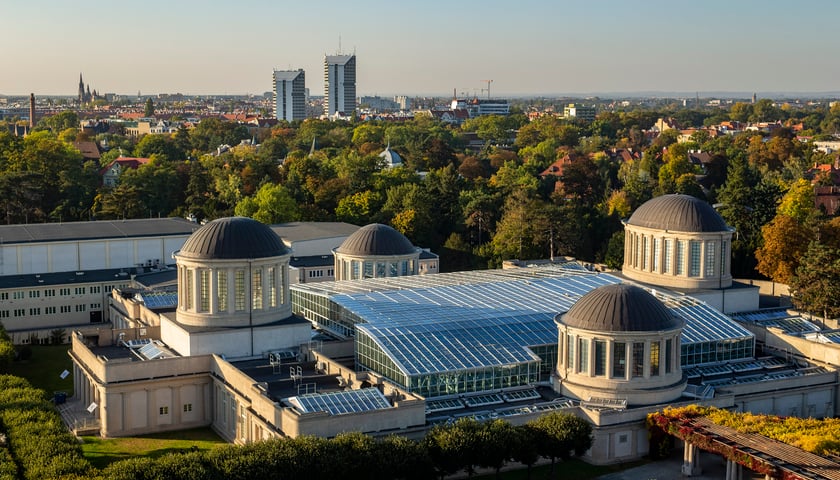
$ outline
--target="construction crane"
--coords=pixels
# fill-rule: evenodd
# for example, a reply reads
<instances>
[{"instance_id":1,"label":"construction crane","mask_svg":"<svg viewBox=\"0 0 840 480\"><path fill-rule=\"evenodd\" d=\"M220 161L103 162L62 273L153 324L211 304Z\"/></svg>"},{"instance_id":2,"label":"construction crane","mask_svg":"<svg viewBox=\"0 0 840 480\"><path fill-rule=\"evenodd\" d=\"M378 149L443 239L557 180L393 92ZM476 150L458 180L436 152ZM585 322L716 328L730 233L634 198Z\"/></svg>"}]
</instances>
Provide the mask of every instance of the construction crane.
<instances>
[{"instance_id":1,"label":"construction crane","mask_svg":"<svg viewBox=\"0 0 840 480\"><path fill-rule=\"evenodd\" d=\"M482 89L482 91L486 91L488 100L490 99L490 84L494 81L491 79L489 80L481 80L482 82L486 82L487 86L487 88L486 89Z\"/></svg>"}]
</instances>

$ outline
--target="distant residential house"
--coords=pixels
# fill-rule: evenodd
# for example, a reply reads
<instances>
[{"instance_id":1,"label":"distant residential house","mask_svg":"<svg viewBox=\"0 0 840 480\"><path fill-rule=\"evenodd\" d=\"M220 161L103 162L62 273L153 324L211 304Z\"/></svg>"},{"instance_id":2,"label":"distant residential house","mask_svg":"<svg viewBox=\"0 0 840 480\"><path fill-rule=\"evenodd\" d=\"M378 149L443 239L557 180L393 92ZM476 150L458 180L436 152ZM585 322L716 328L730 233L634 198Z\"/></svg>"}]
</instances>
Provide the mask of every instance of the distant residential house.
<instances>
[{"instance_id":1,"label":"distant residential house","mask_svg":"<svg viewBox=\"0 0 840 480\"><path fill-rule=\"evenodd\" d=\"M719 124L711 127L717 131L722 134L730 135L734 135L743 131L744 131L745 125L740 122L736 121L724 121Z\"/></svg>"},{"instance_id":2,"label":"distant residential house","mask_svg":"<svg viewBox=\"0 0 840 480\"><path fill-rule=\"evenodd\" d=\"M567 154L550 165L545 170L538 175L542 178L545 179L549 177L555 177L557 180L554 186L555 192L562 190L563 186L561 179L564 173L564 168L580 158L575 154Z\"/></svg>"},{"instance_id":3,"label":"distant residential house","mask_svg":"<svg viewBox=\"0 0 840 480\"><path fill-rule=\"evenodd\" d=\"M765 133L771 133L774 131L783 127L782 123L777 121L778 122L762 122L750 123L744 130L751 131L757 131Z\"/></svg>"},{"instance_id":4,"label":"distant residential house","mask_svg":"<svg viewBox=\"0 0 840 480\"><path fill-rule=\"evenodd\" d=\"M815 207L823 211L827 214L833 216L840 215L840 186L814 186L815 200Z\"/></svg>"},{"instance_id":5,"label":"distant residential house","mask_svg":"<svg viewBox=\"0 0 840 480\"><path fill-rule=\"evenodd\" d=\"M470 117L469 111L465 109L456 109L452 110L429 110L427 114L440 121L452 124L460 124L469 119Z\"/></svg>"},{"instance_id":6,"label":"distant residential house","mask_svg":"<svg viewBox=\"0 0 840 480\"><path fill-rule=\"evenodd\" d=\"M76 141L72 144L79 150L85 160L92 160L98 163L100 159L100 151L98 146L96 142L92 141Z\"/></svg>"},{"instance_id":7,"label":"distant residential house","mask_svg":"<svg viewBox=\"0 0 840 480\"><path fill-rule=\"evenodd\" d=\"M542 172L538 175L542 178L545 178L549 176L561 177L563 175L563 171L566 165L570 164L573 160L572 156L567 154L550 165Z\"/></svg>"},{"instance_id":8,"label":"distant residential house","mask_svg":"<svg viewBox=\"0 0 840 480\"><path fill-rule=\"evenodd\" d=\"M176 132L180 129L180 124L162 120L146 119L136 121L136 125L126 125L126 135L137 137L148 134L171 134Z\"/></svg>"},{"instance_id":9,"label":"distant residential house","mask_svg":"<svg viewBox=\"0 0 840 480\"><path fill-rule=\"evenodd\" d=\"M120 175L127 169L136 169L140 166L149 162L150 158L124 157L119 157L111 162L99 172L102 178L103 185L110 187L113 187L117 185Z\"/></svg>"},{"instance_id":10,"label":"distant residential house","mask_svg":"<svg viewBox=\"0 0 840 480\"><path fill-rule=\"evenodd\" d=\"M612 160L620 163L624 163L629 162L640 159L642 155L640 151L635 151L630 148L613 148L603 152Z\"/></svg>"},{"instance_id":11,"label":"distant residential house","mask_svg":"<svg viewBox=\"0 0 840 480\"><path fill-rule=\"evenodd\" d=\"M659 118L651 128L650 130L660 134L666 131L674 129L680 129L680 126L676 120L670 117L664 118Z\"/></svg>"},{"instance_id":12,"label":"distant residential house","mask_svg":"<svg viewBox=\"0 0 840 480\"><path fill-rule=\"evenodd\" d=\"M694 134L698 132L703 132L707 133L710 139L716 138L721 135L716 129L710 128L691 128L687 129L682 129L679 134L677 138L677 143L684 143L694 141Z\"/></svg>"}]
</instances>

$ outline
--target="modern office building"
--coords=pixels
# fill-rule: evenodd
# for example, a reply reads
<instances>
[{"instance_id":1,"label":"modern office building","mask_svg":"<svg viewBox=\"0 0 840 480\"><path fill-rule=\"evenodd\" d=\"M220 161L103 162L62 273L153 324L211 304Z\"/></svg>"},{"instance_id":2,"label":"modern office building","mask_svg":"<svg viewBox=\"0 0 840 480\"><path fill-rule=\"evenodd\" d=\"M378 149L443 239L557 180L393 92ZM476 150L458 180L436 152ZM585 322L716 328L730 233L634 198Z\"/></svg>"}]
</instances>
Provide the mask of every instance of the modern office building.
<instances>
[{"instance_id":1,"label":"modern office building","mask_svg":"<svg viewBox=\"0 0 840 480\"><path fill-rule=\"evenodd\" d=\"M352 117L356 109L356 55L327 55L324 59L324 79L325 83L324 100L324 115L330 118L343 117Z\"/></svg>"},{"instance_id":2,"label":"modern office building","mask_svg":"<svg viewBox=\"0 0 840 480\"><path fill-rule=\"evenodd\" d=\"M578 104L571 103L564 107L564 116L565 118L581 120L587 122L591 122L595 120L596 116L596 109L593 107L588 107Z\"/></svg>"},{"instance_id":3,"label":"modern office building","mask_svg":"<svg viewBox=\"0 0 840 480\"><path fill-rule=\"evenodd\" d=\"M297 120L304 120L306 117L306 100L305 73L303 69L289 71L273 70L273 93L274 117L279 120L285 120L289 122Z\"/></svg>"}]
</instances>

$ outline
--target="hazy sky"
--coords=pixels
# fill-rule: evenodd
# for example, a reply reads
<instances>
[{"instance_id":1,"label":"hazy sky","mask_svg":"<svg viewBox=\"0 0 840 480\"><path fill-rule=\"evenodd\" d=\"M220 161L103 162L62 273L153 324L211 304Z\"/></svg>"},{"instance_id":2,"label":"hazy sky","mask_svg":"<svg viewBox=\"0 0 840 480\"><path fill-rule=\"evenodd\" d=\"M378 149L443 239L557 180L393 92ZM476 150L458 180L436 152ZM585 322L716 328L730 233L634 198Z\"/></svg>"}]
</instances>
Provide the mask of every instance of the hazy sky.
<instances>
[{"instance_id":1,"label":"hazy sky","mask_svg":"<svg viewBox=\"0 0 840 480\"><path fill-rule=\"evenodd\" d=\"M323 94L323 55L339 51L357 54L357 94L447 94L454 91L480 94L490 78L492 95L651 91L823 92L840 90L840 0L692 0L524 0L508 1L486 0L381 0L245 0L240 2L205 0L86 1L54 0L0 0L0 94L75 95L79 76L101 93L260 94L271 89L271 69L304 68L311 95Z\"/></svg>"}]
</instances>

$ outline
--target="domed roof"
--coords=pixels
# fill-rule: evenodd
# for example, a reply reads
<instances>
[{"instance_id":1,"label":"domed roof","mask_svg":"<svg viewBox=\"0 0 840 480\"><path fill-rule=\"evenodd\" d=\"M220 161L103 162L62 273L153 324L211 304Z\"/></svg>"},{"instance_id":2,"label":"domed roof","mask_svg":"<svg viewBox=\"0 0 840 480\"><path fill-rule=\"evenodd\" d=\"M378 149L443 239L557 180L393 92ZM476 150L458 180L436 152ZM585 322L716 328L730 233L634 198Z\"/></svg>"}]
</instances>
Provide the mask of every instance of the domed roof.
<instances>
[{"instance_id":1,"label":"domed roof","mask_svg":"<svg viewBox=\"0 0 840 480\"><path fill-rule=\"evenodd\" d=\"M283 243L280 237L268 226L252 219L244 217L228 217L211 221L194 232L185 242L178 255L186 258L201 259L244 259L263 258L284 255L290 251Z\"/></svg>"},{"instance_id":2,"label":"domed roof","mask_svg":"<svg viewBox=\"0 0 840 480\"><path fill-rule=\"evenodd\" d=\"M669 194L653 198L642 205L633 213L627 222L628 225L664 230L684 232L715 232L728 231L729 228L723 218L706 202L691 196L676 194Z\"/></svg>"},{"instance_id":3,"label":"domed roof","mask_svg":"<svg viewBox=\"0 0 840 480\"><path fill-rule=\"evenodd\" d=\"M414 253L416 249L410 241L402 234L389 226L381 224L371 224L361 228L348 237L335 251L340 254L357 256L394 255L405 255Z\"/></svg>"},{"instance_id":4,"label":"domed roof","mask_svg":"<svg viewBox=\"0 0 840 480\"><path fill-rule=\"evenodd\" d=\"M682 321L673 315L669 309L651 294L639 287L626 284L614 284L597 288L580 298L560 319L561 323L570 327L594 331L611 332L635 332L671 330L681 325Z\"/></svg>"},{"instance_id":5,"label":"domed roof","mask_svg":"<svg viewBox=\"0 0 840 480\"><path fill-rule=\"evenodd\" d=\"M385 150L380 153L379 157L384 159L388 167L392 167L402 165L403 161L400 155L395 151L390 148L390 144Z\"/></svg>"}]
</instances>

